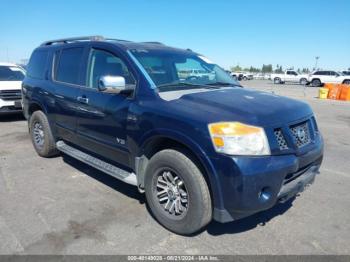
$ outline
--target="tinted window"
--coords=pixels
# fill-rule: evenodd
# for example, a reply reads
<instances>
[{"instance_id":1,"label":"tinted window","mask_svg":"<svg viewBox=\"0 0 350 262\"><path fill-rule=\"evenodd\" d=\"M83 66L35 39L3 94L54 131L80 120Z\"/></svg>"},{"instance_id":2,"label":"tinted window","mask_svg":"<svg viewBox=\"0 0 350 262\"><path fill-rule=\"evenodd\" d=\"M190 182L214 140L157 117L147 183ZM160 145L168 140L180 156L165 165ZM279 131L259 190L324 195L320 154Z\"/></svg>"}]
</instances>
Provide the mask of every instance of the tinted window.
<instances>
[{"instance_id":1,"label":"tinted window","mask_svg":"<svg viewBox=\"0 0 350 262\"><path fill-rule=\"evenodd\" d=\"M0 81L22 81L24 77L24 72L20 68L12 66L0 66Z\"/></svg>"},{"instance_id":2,"label":"tinted window","mask_svg":"<svg viewBox=\"0 0 350 262\"><path fill-rule=\"evenodd\" d=\"M99 81L102 76L121 76L125 78L126 85L135 85L135 80L125 64L120 58L108 52L101 50L93 49L90 54L88 71L87 80L87 87L97 88Z\"/></svg>"},{"instance_id":3,"label":"tinted window","mask_svg":"<svg viewBox=\"0 0 350 262\"><path fill-rule=\"evenodd\" d=\"M44 50L37 50L39 51L34 51L34 52L31 57L28 66L27 75L30 77L38 79L44 79L45 77L45 71L47 63L48 51Z\"/></svg>"},{"instance_id":4,"label":"tinted window","mask_svg":"<svg viewBox=\"0 0 350 262\"><path fill-rule=\"evenodd\" d=\"M79 84L79 74L80 66L83 54L83 48L77 47L79 48L75 48L63 49L58 59L56 72L55 77L56 80L62 82L74 84Z\"/></svg>"},{"instance_id":5,"label":"tinted window","mask_svg":"<svg viewBox=\"0 0 350 262\"><path fill-rule=\"evenodd\" d=\"M338 76L339 74L334 71L329 71L330 75L334 76Z\"/></svg>"}]
</instances>

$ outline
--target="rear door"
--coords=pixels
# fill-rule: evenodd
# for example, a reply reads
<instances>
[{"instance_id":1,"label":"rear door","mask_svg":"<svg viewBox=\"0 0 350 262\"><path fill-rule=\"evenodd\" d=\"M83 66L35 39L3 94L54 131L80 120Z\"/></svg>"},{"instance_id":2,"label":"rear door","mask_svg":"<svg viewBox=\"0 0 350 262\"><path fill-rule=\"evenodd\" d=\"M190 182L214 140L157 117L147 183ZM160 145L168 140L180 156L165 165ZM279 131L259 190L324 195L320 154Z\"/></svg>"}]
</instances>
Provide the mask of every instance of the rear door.
<instances>
[{"instance_id":1,"label":"rear door","mask_svg":"<svg viewBox=\"0 0 350 262\"><path fill-rule=\"evenodd\" d=\"M81 101L80 105L81 109L79 112L77 133L80 146L109 160L128 166L129 164L129 153L127 145L127 131L126 133L128 109L132 99L122 94L115 94L105 93L98 90L98 85L99 81L102 76L123 76L129 88L135 88L136 83L135 78L130 69L130 65L126 62L120 54L106 50L97 43L91 45L87 58L87 62L85 87L81 88L79 95Z\"/></svg>"},{"instance_id":2,"label":"rear door","mask_svg":"<svg viewBox=\"0 0 350 262\"><path fill-rule=\"evenodd\" d=\"M53 81L55 93L54 95L55 99L55 113L56 121L55 119L57 134L59 137L72 142L76 142L77 113L79 110L80 103L77 99L83 82L81 78L83 56L86 48L83 46L78 45L66 48L55 51L53 77Z\"/></svg>"}]
</instances>

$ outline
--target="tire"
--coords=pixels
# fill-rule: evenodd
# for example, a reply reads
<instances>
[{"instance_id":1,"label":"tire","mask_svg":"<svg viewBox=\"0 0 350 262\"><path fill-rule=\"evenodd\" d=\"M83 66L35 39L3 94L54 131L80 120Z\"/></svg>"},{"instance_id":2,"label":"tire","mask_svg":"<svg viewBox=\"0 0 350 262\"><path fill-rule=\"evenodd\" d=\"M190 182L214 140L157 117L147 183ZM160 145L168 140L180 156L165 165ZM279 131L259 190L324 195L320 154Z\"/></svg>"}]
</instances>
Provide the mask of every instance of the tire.
<instances>
[{"instance_id":1,"label":"tire","mask_svg":"<svg viewBox=\"0 0 350 262\"><path fill-rule=\"evenodd\" d=\"M320 87L322 84L320 80L318 79L314 79L311 81L311 85L314 87Z\"/></svg>"},{"instance_id":2,"label":"tire","mask_svg":"<svg viewBox=\"0 0 350 262\"><path fill-rule=\"evenodd\" d=\"M282 83L280 78L276 77L278 78L274 78L274 84L281 84Z\"/></svg>"},{"instance_id":3,"label":"tire","mask_svg":"<svg viewBox=\"0 0 350 262\"><path fill-rule=\"evenodd\" d=\"M147 202L152 213L159 223L172 232L183 235L188 235L197 232L208 224L212 218L212 209L210 193L206 182L201 172L194 162L184 152L172 149L166 149L157 153L151 158L146 171L145 178L145 190ZM178 203L177 209L174 203Z\"/></svg>"},{"instance_id":4,"label":"tire","mask_svg":"<svg viewBox=\"0 0 350 262\"><path fill-rule=\"evenodd\" d=\"M307 79L303 78L301 78L300 81L299 81L301 85L306 85L307 83Z\"/></svg>"},{"instance_id":5,"label":"tire","mask_svg":"<svg viewBox=\"0 0 350 262\"><path fill-rule=\"evenodd\" d=\"M247 81L248 79L245 75L243 78L244 81Z\"/></svg>"},{"instance_id":6,"label":"tire","mask_svg":"<svg viewBox=\"0 0 350 262\"><path fill-rule=\"evenodd\" d=\"M51 157L59 154L59 152L56 148L55 141L52 134L46 115L41 111L35 111L31 116L29 120L29 130L33 146L38 154L42 157Z\"/></svg>"},{"instance_id":7,"label":"tire","mask_svg":"<svg viewBox=\"0 0 350 262\"><path fill-rule=\"evenodd\" d=\"M348 85L350 85L350 80L348 79L347 79L343 81L343 84Z\"/></svg>"}]
</instances>

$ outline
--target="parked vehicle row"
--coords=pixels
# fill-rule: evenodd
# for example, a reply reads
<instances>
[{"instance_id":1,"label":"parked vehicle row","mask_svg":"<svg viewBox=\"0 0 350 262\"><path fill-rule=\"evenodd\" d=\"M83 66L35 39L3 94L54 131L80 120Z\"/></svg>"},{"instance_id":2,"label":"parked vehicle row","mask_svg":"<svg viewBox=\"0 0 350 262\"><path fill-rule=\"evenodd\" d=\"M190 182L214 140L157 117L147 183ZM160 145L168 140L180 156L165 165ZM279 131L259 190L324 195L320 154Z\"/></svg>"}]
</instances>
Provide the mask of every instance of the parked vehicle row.
<instances>
[{"instance_id":1,"label":"parked vehicle row","mask_svg":"<svg viewBox=\"0 0 350 262\"><path fill-rule=\"evenodd\" d=\"M24 69L14 64L10 63L0 63L0 114L6 114L17 113L22 111L21 97L21 90L22 80L24 79L25 73Z\"/></svg>"},{"instance_id":2,"label":"parked vehicle row","mask_svg":"<svg viewBox=\"0 0 350 262\"><path fill-rule=\"evenodd\" d=\"M114 177L137 187L139 191L145 193L149 208L160 224L172 231L181 234L190 234L201 229L213 219L220 222L227 222L239 219L270 208L293 197L314 181L323 157L323 140L311 108L305 103L284 97L243 88L219 66L193 51L174 48L155 42L141 43L108 39L94 36L47 41L33 51L22 87L24 114L28 120L30 136L36 152L43 157L51 157L63 152ZM194 64L202 77L182 77Z\"/></svg>"},{"instance_id":3,"label":"parked vehicle row","mask_svg":"<svg viewBox=\"0 0 350 262\"><path fill-rule=\"evenodd\" d=\"M237 80L241 81L242 80L252 80L254 77L252 73L242 72L232 72L230 73L231 77L232 77Z\"/></svg>"},{"instance_id":4,"label":"parked vehicle row","mask_svg":"<svg viewBox=\"0 0 350 262\"><path fill-rule=\"evenodd\" d=\"M324 85L326 83L350 84L350 74L348 74L348 71L339 72L327 70L321 70L315 71L308 75L304 74L299 74L293 70L287 70L282 74L271 74L271 78L275 84L282 84L286 82L290 82L299 83L303 85L309 84L315 87L319 87Z\"/></svg>"}]
</instances>

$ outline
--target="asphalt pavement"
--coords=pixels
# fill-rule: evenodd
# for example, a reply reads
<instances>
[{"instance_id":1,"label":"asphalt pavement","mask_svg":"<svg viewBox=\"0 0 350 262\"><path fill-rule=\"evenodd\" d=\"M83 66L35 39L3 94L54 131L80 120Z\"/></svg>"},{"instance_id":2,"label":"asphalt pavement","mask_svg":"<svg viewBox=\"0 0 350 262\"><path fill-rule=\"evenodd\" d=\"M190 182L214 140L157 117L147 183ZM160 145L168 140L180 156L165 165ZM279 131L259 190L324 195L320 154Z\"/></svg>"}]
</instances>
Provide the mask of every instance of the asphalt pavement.
<instances>
[{"instance_id":1,"label":"asphalt pavement","mask_svg":"<svg viewBox=\"0 0 350 262\"><path fill-rule=\"evenodd\" d=\"M35 153L28 135L27 122L20 116L0 116L0 254L200 254L350 254L350 103L317 99L317 88L296 85L274 85L269 81L250 80L241 83L246 86L302 100L310 104L316 115L319 127L325 139L325 154L321 172L314 184L294 200L244 219L225 224L213 222L203 231L191 237L184 237L171 233L159 225L150 214L146 206L144 196L138 193L137 189L66 156L47 159L41 158Z\"/></svg>"}]
</instances>

